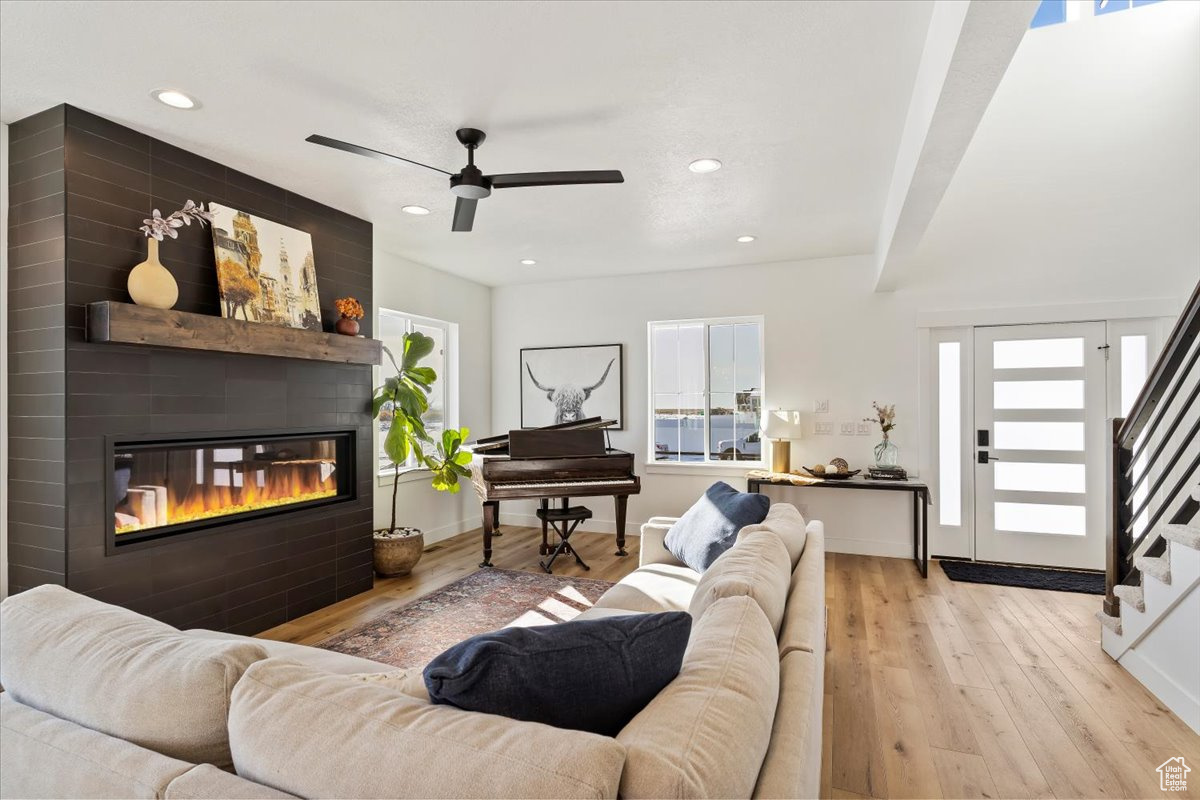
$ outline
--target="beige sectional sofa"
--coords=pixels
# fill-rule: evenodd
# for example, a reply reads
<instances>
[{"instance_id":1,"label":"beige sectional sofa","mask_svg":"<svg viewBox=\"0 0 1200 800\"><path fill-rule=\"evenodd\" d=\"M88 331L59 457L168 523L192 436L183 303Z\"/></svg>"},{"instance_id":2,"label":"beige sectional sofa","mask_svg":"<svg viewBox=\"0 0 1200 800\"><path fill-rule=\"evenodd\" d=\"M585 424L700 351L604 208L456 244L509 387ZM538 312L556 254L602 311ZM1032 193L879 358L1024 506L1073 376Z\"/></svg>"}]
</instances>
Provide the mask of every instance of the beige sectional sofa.
<instances>
[{"instance_id":1,"label":"beige sectional sofa","mask_svg":"<svg viewBox=\"0 0 1200 800\"><path fill-rule=\"evenodd\" d=\"M672 520L657 518L642 528L641 566L605 594L582 618L671 610L690 611L694 625L680 674L614 738L429 704L418 673L314 648L203 631L180 630L57 587L41 587L4 600L0 615L0 797L222 798L351 797L816 797L819 787L825 630L823 529L819 521L806 525L794 507L776 503L763 524L742 529L737 544L701 576L674 560L662 544Z\"/></svg>"}]
</instances>

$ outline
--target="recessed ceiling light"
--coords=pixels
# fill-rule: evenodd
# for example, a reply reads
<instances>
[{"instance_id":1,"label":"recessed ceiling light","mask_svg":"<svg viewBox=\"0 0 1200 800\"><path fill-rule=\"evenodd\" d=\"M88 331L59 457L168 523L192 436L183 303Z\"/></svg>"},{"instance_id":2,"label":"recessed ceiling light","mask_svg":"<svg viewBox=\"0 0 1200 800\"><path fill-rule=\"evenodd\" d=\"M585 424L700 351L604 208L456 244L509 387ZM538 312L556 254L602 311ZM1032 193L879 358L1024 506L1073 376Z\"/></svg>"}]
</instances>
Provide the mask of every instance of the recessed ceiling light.
<instances>
[{"instance_id":1,"label":"recessed ceiling light","mask_svg":"<svg viewBox=\"0 0 1200 800\"><path fill-rule=\"evenodd\" d=\"M523 259L519 262L523 265L530 266L536 265L537 261L533 259L530 259Z\"/></svg>"},{"instance_id":2,"label":"recessed ceiling light","mask_svg":"<svg viewBox=\"0 0 1200 800\"><path fill-rule=\"evenodd\" d=\"M749 243L755 241L756 237L752 235L743 235L737 237L736 241L740 243Z\"/></svg>"},{"instance_id":3,"label":"recessed ceiling light","mask_svg":"<svg viewBox=\"0 0 1200 800\"><path fill-rule=\"evenodd\" d=\"M172 89L160 89L151 93L153 97L164 104L174 108L187 110L195 108L198 104L192 97L178 90Z\"/></svg>"},{"instance_id":4,"label":"recessed ceiling light","mask_svg":"<svg viewBox=\"0 0 1200 800\"><path fill-rule=\"evenodd\" d=\"M711 158L703 158L694 161L689 164L689 169L695 173L710 173L721 169L722 164L719 160Z\"/></svg>"},{"instance_id":5,"label":"recessed ceiling light","mask_svg":"<svg viewBox=\"0 0 1200 800\"><path fill-rule=\"evenodd\" d=\"M430 214L430 210L425 207L417 205L406 205L401 208L403 212L413 215L423 216Z\"/></svg>"}]
</instances>

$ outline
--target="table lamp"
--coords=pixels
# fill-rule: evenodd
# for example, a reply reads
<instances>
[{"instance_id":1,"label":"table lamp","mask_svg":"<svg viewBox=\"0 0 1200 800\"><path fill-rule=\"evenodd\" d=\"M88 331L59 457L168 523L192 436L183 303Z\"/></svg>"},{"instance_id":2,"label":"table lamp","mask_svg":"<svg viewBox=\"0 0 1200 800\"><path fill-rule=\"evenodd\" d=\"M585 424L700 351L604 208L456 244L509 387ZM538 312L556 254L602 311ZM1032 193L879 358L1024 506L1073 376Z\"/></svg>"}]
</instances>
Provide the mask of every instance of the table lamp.
<instances>
[{"instance_id":1,"label":"table lamp","mask_svg":"<svg viewBox=\"0 0 1200 800\"><path fill-rule=\"evenodd\" d=\"M762 434L772 442L772 472L781 473L790 473L790 440L802 438L800 411L776 409L765 412L762 422Z\"/></svg>"}]
</instances>

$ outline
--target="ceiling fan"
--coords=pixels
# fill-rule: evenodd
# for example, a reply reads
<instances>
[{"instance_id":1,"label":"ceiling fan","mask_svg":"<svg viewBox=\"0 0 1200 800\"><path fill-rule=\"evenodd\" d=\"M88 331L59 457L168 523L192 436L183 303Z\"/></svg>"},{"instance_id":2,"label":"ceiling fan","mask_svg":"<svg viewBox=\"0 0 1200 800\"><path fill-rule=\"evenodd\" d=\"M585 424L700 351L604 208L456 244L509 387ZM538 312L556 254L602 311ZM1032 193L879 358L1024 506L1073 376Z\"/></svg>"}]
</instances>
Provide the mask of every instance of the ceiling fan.
<instances>
[{"instance_id":1,"label":"ceiling fan","mask_svg":"<svg viewBox=\"0 0 1200 800\"><path fill-rule=\"evenodd\" d=\"M474 163L474 153L487 136L483 131L472 128L463 128L456 131L456 138L468 151L468 163L457 174L409 159L315 134L305 138L309 142L385 161L397 161L430 169L449 176L451 192L457 196L451 230L456 232L468 232L472 230L477 202L491 194L492 189L585 184L623 183L624 179L620 170L605 170L515 173L484 175Z\"/></svg>"}]
</instances>

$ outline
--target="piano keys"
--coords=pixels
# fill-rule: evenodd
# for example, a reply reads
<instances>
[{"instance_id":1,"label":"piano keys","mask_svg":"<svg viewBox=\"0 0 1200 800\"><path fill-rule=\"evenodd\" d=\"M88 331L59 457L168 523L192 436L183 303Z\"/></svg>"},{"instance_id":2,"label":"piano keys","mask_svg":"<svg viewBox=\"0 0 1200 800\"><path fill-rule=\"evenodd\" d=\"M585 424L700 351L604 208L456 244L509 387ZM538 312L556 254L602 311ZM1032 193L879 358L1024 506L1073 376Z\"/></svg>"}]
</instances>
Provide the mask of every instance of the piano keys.
<instances>
[{"instance_id":1,"label":"piano keys","mask_svg":"<svg viewBox=\"0 0 1200 800\"><path fill-rule=\"evenodd\" d=\"M616 422L597 417L530 430L512 430L509 434L481 439L464 447L474 453L471 464L472 482L482 503L483 531L483 560L479 567L491 567L493 537L499 535L499 504L501 500L538 499L545 507L551 499L562 499L565 505L571 497L613 496L617 534L617 555L625 556L626 509L629 495L640 493L640 480L634 472L634 457L632 453L607 447L605 430ZM542 556L548 547L546 527L543 523Z\"/></svg>"}]
</instances>

